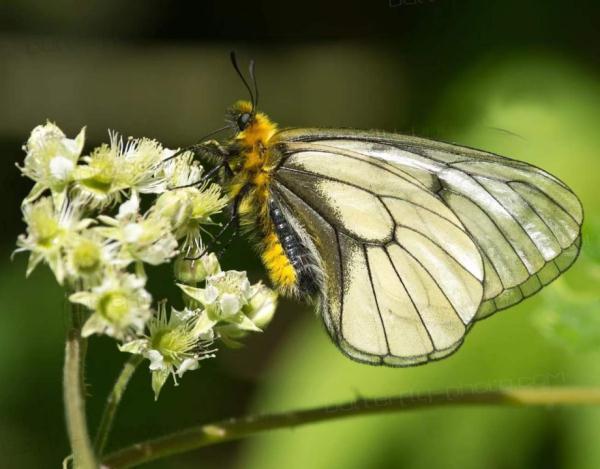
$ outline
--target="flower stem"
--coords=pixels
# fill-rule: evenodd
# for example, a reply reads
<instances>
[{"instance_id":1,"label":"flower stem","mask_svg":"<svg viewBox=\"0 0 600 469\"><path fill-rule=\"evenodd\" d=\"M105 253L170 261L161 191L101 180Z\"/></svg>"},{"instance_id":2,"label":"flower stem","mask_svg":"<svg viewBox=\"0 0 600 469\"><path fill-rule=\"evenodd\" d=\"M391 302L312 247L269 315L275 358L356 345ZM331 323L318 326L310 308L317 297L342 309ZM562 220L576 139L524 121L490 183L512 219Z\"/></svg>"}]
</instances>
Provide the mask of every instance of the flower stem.
<instances>
[{"instance_id":1,"label":"flower stem","mask_svg":"<svg viewBox=\"0 0 600 469\"><path fill-rule=\"evenodd\" d=\"M81 337L81 326L83 319L81 309L69 304L69 325L66 342L63 376L63 395L67 428L70 443L74 462L74 467L78 469L93 469L99 467L91 445L87 427L85 405L82 355L85 349L85 341Z\"/></svg>"},{"instance_id":2,"label":"flower stem","mask_svg":"<svg viewBox=\"0 0 600 469\"><path fill-rule=\"evenodd\" d=\"M103 459L103 467L116 469L130 467L157 459L203 447L246 437L271 430L295 427L301 425L356 416L361 416L444 406L484 405L526 406L569 405L600 405L600 388L539 387L532 388L503 389L492 391L476 391L428 393L367 399L361 399L347 403L267 415L250 416L230 419L209 424L201 425L155 439L138 443L110 454Z\"/></svg>"},{"instance_id":3,"label":"flower stem","mask_svg":"<svg viewBox=\"0 0 600 469\"><path fill-rule=\"evenodd\" d=\"M97 455L102 455L108 440L115 416L122 397L132 376L139 365L143 361L143 356L139 355L132 355L124 365L107 399L96 435L94 445Z\"/></svg>"}]
</instances>

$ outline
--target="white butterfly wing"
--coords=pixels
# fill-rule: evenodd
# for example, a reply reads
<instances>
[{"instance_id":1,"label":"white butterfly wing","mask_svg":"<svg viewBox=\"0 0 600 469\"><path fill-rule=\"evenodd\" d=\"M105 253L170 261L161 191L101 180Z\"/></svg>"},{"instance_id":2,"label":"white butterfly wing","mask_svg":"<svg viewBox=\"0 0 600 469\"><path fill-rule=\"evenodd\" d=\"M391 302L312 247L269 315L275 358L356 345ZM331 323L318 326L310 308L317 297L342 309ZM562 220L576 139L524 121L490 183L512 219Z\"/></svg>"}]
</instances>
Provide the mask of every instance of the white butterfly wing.
<instances>
[{"instance_id":1,"label":"white butterfly wing","mask_svg":"<svg viewBox=\"0 0 600 469\"><path fill-rule=\"evenodd\" d=\"M281 147L285 160L277 171L274 189L284 200L315 241L327 277L321 313L331 335L345 353L358 360L395 366L416 364L447 355L459 346L469 326L474 320L511 305L534 293L571 265L578 253L582 212L578 199L562 182L534 166L471 149L398 135L344 131L283 131Z\"/></svg>"}]
</instances>

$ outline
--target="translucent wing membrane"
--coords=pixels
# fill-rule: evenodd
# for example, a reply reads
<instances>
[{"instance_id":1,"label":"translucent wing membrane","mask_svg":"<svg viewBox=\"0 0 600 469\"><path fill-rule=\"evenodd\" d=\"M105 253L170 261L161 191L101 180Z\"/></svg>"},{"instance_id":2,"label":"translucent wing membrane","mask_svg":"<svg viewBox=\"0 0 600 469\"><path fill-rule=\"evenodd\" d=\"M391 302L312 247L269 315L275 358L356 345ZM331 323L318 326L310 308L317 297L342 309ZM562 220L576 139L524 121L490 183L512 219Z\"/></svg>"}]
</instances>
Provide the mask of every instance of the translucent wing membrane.
<instances>
[{"instance_id":1,"label":"translucent wing membrane","mask_svg":"<svg viewBox=\"0 0 600 469\"><path fill-rule=\"evenodd\" d=\"M282 198L316 242L327 280L320 311L330 334L345 353L359 361L396 366L411 365L442 357L457 349L472 322L518 302L546 285L572 264L579 250L582 210L578 199L562 182L538 168L503 157L466 148L398 135L347 131L300 130L280 132L280 148L285 159L277 171L273 194Z\"/></svg>"}]
</instances>

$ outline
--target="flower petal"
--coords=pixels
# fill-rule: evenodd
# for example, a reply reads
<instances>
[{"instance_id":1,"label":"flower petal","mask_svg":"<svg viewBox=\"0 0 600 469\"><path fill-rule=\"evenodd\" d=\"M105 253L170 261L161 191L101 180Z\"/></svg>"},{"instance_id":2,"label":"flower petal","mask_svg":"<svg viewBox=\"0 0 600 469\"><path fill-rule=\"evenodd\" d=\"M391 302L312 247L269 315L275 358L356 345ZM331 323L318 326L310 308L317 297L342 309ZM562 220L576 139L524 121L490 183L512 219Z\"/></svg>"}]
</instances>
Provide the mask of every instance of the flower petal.
<instances>
[{"instance_id":1,"label":"flower petal","mask_svg":"<svg viewBox=\"0 0 600 469\"><path fill-rule=\"evenodd\" d=\"M147 352L147 357L150 361L149 369L152 371L166 369L163 356L158 350L152 349Z\"/></svg>"},{"instance_id":2,"label":"flower petal","mask_svg":"<svg viewBox=\"0 0 600 469\"><path fill-rule=\"evenodd\" d=\"M241 305L240 299L236 295L229 293L224 293L221 297L219 301L219 305L222 313L224 317L230 317L234 315L240 311Z\"/></svg>"},{"instance_id":3,"label":"flower petal","mask_svg":"<svg viewBox=\"0 0 600 469\"><path fill-rule=\"evenodd\" d=\"M176 372L176 373L180 378L186 371L190 370L194 370L198 369L199 365L199 363L197 359L193 358L187 358L183 360L183 361L179 366Z\"/></svg>"}]
</instances>

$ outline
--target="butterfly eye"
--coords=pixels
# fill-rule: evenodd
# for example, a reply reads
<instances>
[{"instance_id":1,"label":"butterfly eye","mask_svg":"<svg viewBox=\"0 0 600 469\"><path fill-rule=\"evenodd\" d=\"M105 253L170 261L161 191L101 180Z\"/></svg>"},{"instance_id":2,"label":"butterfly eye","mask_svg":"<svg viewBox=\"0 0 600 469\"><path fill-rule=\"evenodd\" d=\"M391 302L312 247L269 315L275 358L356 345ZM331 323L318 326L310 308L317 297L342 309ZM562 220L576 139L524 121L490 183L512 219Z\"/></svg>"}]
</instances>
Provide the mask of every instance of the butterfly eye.
<instances>
[{"instance_id":1,"label":"butterfly eye","mask_svg":"<svg viewBox=\"0 0 600 469\"><path fill-rule=\"evenodd\" d=\"M240 131L243 131L248 125L250 121L251 117L250 113L243 113L238 117L237 121L237 125Z\"/></svg>"}]
</instances>

